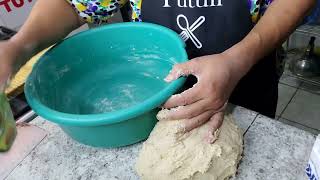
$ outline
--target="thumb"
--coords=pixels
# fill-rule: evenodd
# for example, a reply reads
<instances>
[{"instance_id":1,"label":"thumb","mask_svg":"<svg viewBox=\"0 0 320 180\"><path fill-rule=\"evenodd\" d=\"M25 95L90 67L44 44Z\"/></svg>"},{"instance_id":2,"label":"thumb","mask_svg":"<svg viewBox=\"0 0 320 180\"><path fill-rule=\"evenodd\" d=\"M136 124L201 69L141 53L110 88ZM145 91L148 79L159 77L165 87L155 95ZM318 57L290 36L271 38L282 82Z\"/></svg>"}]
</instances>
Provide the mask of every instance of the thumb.
<instances>
[{"instance_id":1,"label":"thumb","mask_svg":"<svg viewBox=\"0 0 320 180\"><path fill-rule=\"evenodd\" d=\"M172 69L164 80L167 82L170 82L175 80L182 76L187 76L192 74L194 75L196 68L196 64L193 59L189 61L184 63L176 64L174 65Z\"/></svg>"}]
</instances>

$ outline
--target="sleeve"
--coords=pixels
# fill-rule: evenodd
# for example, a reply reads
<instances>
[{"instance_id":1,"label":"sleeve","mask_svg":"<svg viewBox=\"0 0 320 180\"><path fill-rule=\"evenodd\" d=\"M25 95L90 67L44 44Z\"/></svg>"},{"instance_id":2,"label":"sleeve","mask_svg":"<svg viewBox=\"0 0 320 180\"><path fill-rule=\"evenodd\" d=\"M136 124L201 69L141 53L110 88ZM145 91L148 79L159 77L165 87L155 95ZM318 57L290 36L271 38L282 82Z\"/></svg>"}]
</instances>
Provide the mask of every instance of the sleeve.
<instances>
[{"instance_id":1,"label":"sleeve","mask_svg":"<svg viewBox=\"0 0 320 180\"><path fill-rule=\"evenodd\" d=\"M132 20L135 22L140 22L142 21L141 16L141 8L142 0L130 0L130 4L132 9Z\"/></svg>"},{"instance_id":2,"label":"sleeve","mask_svg":"<svg viewBox=\"0 0 320 180\"><path fill-rule=\"evenodd\" d=\"M320 1L318 0L316 4L309 14L305 17L303 21L300 25L305 25L303 24L312 25L320 25ZM271 4L273 0L265 0L265 3L261 5L260 10L259 9L260 16L264 14L264 13L267 9L270 4Z\"/></svg>"},{"instance_id":3,"label":"sleeve","mask_svg":"<svg viewBox=\"0 0 320 180\"><path fill-rule=\"evenodd\" d=\"M247 0L250 11L251 17L253 23L257 23L260 18L264 13L273 0L262 0L264 1L258 0Z\"/></svg>"},{"instance_id":4,"label":"sleeve","mask_svg":"<svg viewBox=\"0 0 320 180\"><path fill-rule=\"evenodd\" d=\"M128 0L67 0L75 10L81 18L83 18L87 23L91 23L96 24L106 23L108 19L114 15Z\"/></svg>"}]
</instances>

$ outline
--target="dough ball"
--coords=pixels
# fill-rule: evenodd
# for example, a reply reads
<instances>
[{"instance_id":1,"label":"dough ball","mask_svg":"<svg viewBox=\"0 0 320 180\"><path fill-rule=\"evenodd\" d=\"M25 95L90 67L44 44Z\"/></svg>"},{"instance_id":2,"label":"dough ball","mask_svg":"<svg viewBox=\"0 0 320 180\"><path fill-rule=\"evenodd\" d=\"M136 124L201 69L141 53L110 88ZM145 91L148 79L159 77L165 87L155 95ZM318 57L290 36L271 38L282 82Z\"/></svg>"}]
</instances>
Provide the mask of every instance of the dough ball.
<instances>
[{"instance_id":1,"label":"dough ball","mask_svg":"<svg viewBox=\"0 0 320 180\"><path fill-rule=\"evenodd\" d=\"M230 115L225 117L224 121L220 129L220 133L217 140L212 144L208 144L204 139L205 135L208 131L208 128L206 124L185 134L178 133L177 128L182 125L182 120L175 120L159 121L150 135L147 141L145 141L141 150L136 165L136 171L142 180L183 180L187 179L200 180L223 180L235 175L243 150L243 138L241 130L236 125ZM160 114L166 112L160 110Z\"/></svg>"}]
</instances>

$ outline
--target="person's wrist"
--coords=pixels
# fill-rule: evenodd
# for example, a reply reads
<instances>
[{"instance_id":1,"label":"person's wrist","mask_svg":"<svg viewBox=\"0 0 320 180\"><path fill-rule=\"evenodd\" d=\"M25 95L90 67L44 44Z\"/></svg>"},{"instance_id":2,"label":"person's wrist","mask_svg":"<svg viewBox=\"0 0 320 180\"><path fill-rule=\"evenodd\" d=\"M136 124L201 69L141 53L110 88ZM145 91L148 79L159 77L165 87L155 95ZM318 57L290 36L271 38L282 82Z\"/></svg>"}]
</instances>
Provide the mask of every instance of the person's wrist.
<instances>
[{"instance_id":1,"label":"person's wrist","mask_svg":"<svg viewBox=\"0 0 320 180\"><path fill-rule=\"evenodd\" d=\"M237 53L237 50L227 50L221 54L225 57L232 75L234 77L235 81L239 81L249 70L251 68L251 64L250 64L244 60L245 58L242 53Z\"/></svg>"},{"instance_id":2,"label":"person's wrist","mask_svg":"<svg viewBox=\"0 0 320 180\"><path fill-rule=\"evenodd\" d=\"M9 58L9 62L12 67L13 73L15 73L22 65L26 63L27 60L31 58L32 55L35 50L34 46L27 44L25 44L21 43L14 38L11 38L11 39L7 41L7 48L9 55L12 58Z\"/></svg>"},{"instance_id":3,"label":"person's wrist","mask_svg":"<svg viewBox=\"0 0 320 180\"><path fill-rule=\"evenodd\" d=\"M229 57L230 61L236 69L235 72L239 74L242 77L247 73L262 55L261 54L261 49L262 43L260 34L253 31L252 31L241 41L225 51L222 53Z\"/></svg>"}]
</instances>

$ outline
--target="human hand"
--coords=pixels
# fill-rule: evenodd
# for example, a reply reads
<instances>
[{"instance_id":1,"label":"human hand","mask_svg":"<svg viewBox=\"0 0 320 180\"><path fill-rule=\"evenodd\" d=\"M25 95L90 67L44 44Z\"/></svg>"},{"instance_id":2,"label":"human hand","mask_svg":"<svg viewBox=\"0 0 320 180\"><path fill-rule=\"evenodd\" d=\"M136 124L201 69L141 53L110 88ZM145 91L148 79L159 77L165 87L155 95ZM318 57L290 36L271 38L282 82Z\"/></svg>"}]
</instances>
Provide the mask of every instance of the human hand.
<instances>
[{"instance_id":1,"label":"human hand","mask_svg":"<svg viewBox=\"0 0 320 180\"><path fill-rule=\"evenodd\" d=\"M177 95L173 95L164 105L164 108L170 109L170 110L163 119L185 119L184 127L182 127L182 131L189 131L202 125L208 123L209 128L208 133L205 138L208 142L212 143L215 141L214 134L218 128L222 125L224 115L223 111L226 105L230 95L236 85L242 76L242 75L237 69L236 64L232 58L226 54L220 54L205 56L193 59L185 63L175 65L165 80L170 82L182 76L195 75L198 81L193 87Z\"/></svg>"},{"instance_id":2,"label":"human hand","mask_svg":"<svg viewBox=\"0 0 320 180\"><path fill-rule=\"evenodd\" d=\"M0 89L0 93L3 92L4 92L5 88L8 83L10 78L13 73L18 70L19 65L17 63L19 60L20 59L25 56L13 42L9 41L1 41L0 44Z\"/></svg>"}]
</instances>

